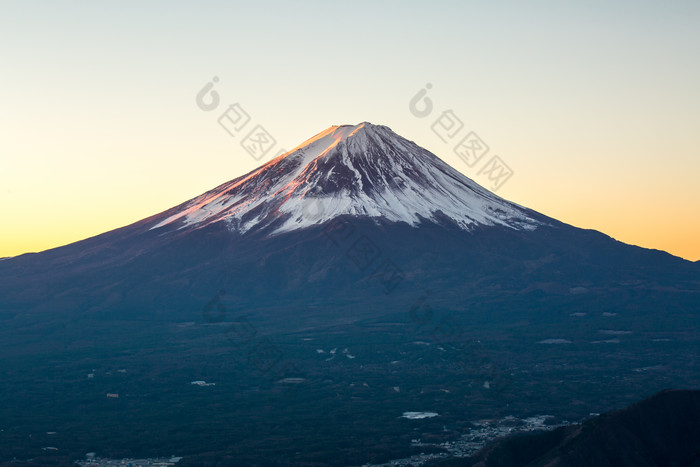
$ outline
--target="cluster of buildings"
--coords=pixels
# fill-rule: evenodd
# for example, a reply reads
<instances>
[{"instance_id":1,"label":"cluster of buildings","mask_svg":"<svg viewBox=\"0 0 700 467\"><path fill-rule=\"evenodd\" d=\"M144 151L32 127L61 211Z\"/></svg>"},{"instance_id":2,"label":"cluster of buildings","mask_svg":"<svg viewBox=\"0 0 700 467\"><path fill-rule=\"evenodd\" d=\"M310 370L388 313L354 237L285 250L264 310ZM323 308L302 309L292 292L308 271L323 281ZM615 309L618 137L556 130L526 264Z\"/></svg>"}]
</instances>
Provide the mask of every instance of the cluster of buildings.
<instances>
[{"instance_id":1,"label":"cluster of buildings","mask_svg":"<svg viewBox=\"0 0 700 467\"><path fill-rule=\"evenodd\" d=\"M443 459L449 457L466 457L474 455L489 442L502 437L516 433L546 430L569 424L569 422L554 424L547 423L548 415L544 415L520 419L511 416L498 420L493 420L474 422L475 427L455 441L444 442L437 445L429 443L424 443L417 439L412 440L412 446L416 447L423 446L441 447L448 453L430 453L414 455L409 458L397 459L381 464L367 464L362 467L410 467L419 466L432 459ZM404 418L427 418L425 417L412 416L407 417L405 412ZM423 414L415 412L406 412L410 414Z\"/></svg>"}]
</instances>

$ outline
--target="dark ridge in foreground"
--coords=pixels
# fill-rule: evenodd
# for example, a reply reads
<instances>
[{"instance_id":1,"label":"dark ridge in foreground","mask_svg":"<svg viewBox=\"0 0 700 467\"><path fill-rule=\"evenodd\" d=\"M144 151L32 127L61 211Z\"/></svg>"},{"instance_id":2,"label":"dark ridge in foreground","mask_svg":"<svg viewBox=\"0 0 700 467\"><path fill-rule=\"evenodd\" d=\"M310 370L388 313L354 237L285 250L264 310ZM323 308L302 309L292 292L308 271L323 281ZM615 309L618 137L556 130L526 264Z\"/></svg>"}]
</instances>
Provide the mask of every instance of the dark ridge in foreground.
<instances>
[{"instance_id":1,"label":"dark ridge in foreground","mask_svg":"<svg viewBox=\"0 0 700 467\"><path fill-rule=\"evenodd\" d=\"M627 408L596 417L582 424L563 427L547 432L512 436L487 446L471 458L444 461L428 464L437 467L459 466L468 467L561 467L654 466L695 467L700 465L700 391L682 390L666 390Z\"/></svg>"}]
</instances>

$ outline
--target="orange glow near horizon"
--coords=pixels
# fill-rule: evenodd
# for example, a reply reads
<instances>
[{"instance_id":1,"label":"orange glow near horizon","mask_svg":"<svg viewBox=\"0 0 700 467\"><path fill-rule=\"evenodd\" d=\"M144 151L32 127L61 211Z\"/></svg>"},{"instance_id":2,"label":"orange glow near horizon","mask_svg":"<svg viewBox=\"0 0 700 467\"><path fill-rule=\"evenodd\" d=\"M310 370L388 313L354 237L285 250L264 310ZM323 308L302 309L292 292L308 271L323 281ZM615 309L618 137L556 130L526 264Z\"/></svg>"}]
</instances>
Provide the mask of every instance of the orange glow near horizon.
<instances>
[{"instance_id":1,"label":"orange glow near horizon","mask_svg":"<svg viewBox=\"0 0 700 467\"><path fill-rule=\"evenodd\" d=\"M197 203L216 202L212 189L230 187L263 170L280 170L276 164L298 148L319 141L319 153L335 132L348 134L358 128L328 125L368 122L384 125L429 151L477 183L487 183L479 171L491 156L500 156L515 173L495 194L576 227L598 230L625 243L662 250L693 261L700 261L700 156L700 60L700 2L644 3L626 2L559 2L536 7L524 3L408 2L369 2L356 9L331 2L305 7L288 2L231 4L178 5L156 2L138 8L110 2L90 2L90 8L76 2L11 2L0 17L0 32L5 34L0 92L0 257L46 250L128 225L199 197ZM458 140L446 142L432 129L438 116L450 108L463 124L457 139L473 130L491 151L471 167L454 151ZM256 126L264 128L275 141L263 160L252 158L241 143ZM217 120L235 102L249 118L235 135L223 130ZM198 106L197 96L206 88L211 106ZM464 28L464 19L477 16L480 20ZM273 159L278 150L296 147ZM284 187L301 194L305 188Z\"/></svg>"},{"instance_id":2,"label":"orange glow near horizon","mask_svg":"<svg viewBox=\"0 0 700 467\"><path fill-rule=\"evenodd\" d=\"M507 196L510 200L577 227L597 230L622 242L646 248L662 250L691 261L700 261L700 247L697 234L700 230L700 216L689 216L682 206L670 210L661 199L657 206L649 206L649 211L641 210L633 212L624 208L624 201L616 201L617 205L608 205L605 192L600 194L600 200L596 200L601 209L592 209L588 198L574 205L565 200L558 204L544 191L526 201L512 196ZM135 197L131 205L137 209L120 207L94 209L92 205L74 204L75 212L66 218L62 210L50 209L42 213L40 219L33 215L31 210L6 214L13 222L3 227L0 257L10 257L29 252L37 252L65 245L127 225L168 209L180 203L164 199L160 201L160 206L145 205ZM202 199L197 206L212 202L225 191L241 184L280 158L276 158L236 181L221 184L222 192ZM289 197L296 188L304 184L313 171L309 169L302 179L295 179L280 190L287 190ZM320 154L325 153L340 142L340 138L333 138L333 143ZM321 133L327 136L335 130L330 129ZM37 199L35 204L44 203L43 199ZM684 229L673 228L679 225L685 225Z\"/></svg>"},{"instance_id":3,"label":"orange glow near horizon","mask_svg":"<svg viewBox=\"0 0 700 467\"><path fill-rule=\"evenodd\" d=\"M598 230L622 242L642 247L666 251L671 254L692 261L700 261L700 253L696 232L700 231L700 221L695 221L689 230L677 232L670 231L663 227L641 229L618 222L602 222L597 218L590 216L579 218L573 214L567 216L559 216L558 220L583 228ZM130 224L148 216L139 217L123 212L110 219L103 219L89 223L74 223L69 227L57 228L47 235L44 229L21 228L26 224L15 224L15 228L4 232L0 258L17 256L27 253L39 252L76 242ZM552 213L545 213L556 218Z\"/></svg>"},{"instance_id":4,"label":"orange glow near horizon","mask_svg":"<svg viewBox=\"0 0 700 467\"><path fill-rule=\"evenodd\" d=\"M621 198L615 186L592 191L597 198L585 197L577 204L572 204L569 198L553 199L546 190L517 193L505 197L515 202L572 225L600 231L622 242L647 248L658 249L692 261L700 260L700 247L697 234L700 230L700 217L690 215L682 203L674 207L662 198L650 205L654 198L653 194L644 199L630 191ZM145 204L135 191L133 200L121 199L122 205L91 204L91 199L84 196L82 192L100 193L86 185L75 191L75 200L71 202L64 200L63 205L73 210L69 216L64 215L65 208L40 209L47 202L40 192L28 191L25 202L37 208L27 208L21 204L5 205L5 218L13 219L12 223L4 227L0 247L0 257L10 257L29 252L37 252L71 243L127 225L171 208L183 202L174 198L163 197L158 204ZM339 127L333 126L310 138L292 150L231 181L218 185L220 192L200 195L200 200L183 213L175 216L173 220L217 199L226 191L241 185L262 171L273 166L299 148L325 138L330 140L316 158L323 157L345 137L345 133L335 134ZM287 200L297 188L307 182L314 170L310 166L301 179L296 179L284 186L280 191L287 191ZM631 200L646 208L633 211L625 208ZM363 126L358 126L349 134L354 134ZM571 184L562 179L563 186ZM679 225L686 225L683 229L675 228ZM246 206L244 201L238 208ZM592 209L596 204L601 208ZM462 168L456 163L455 168Z\"/></svg>"}]
</instances>

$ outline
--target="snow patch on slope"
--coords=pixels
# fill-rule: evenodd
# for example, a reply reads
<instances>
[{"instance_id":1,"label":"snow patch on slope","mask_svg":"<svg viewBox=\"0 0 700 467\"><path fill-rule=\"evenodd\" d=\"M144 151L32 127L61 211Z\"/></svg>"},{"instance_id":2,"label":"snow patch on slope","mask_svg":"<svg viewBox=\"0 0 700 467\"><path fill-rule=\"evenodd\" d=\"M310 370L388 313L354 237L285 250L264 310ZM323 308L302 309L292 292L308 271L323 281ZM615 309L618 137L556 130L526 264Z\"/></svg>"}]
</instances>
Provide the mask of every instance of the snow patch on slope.
<instances>
[{"instance_id":1,"label":"snow patch on slope","mask_svg":"<svg viewBox=\"0 0 700 467\"><path fill-rule=\"evenodd\" d=\"M524 209L489 192L427 151L397 135L386 127L363 123L358 125L333 126L306 141L293 150L274 159L248 174L231 181L186 203L175 213L157 223L152 229L179 222L179 228L204 226L213 222L226 221L231 229L242 232L276 222L275 234L326 222L340 215L351 215L378 218L393 222L405 222L411 225L447 217L463 229L470 229L477 225L502 225L518 229L534 229L539 224Z\"/></svg>"}]
</instances>

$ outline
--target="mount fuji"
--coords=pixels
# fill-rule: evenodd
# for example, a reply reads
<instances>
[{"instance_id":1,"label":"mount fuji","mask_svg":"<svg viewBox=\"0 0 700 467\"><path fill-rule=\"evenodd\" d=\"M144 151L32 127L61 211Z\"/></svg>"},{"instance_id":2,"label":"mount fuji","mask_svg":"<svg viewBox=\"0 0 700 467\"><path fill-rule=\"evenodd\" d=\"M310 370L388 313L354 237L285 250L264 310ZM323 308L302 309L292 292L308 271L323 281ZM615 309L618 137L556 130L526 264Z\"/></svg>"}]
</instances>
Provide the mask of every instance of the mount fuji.
<instances>
[{"instance_id":1,"label":"mount fuji","mask_svg":"<svg viewBox=\"0 0 700 467\"><path fill-rule=\"evenodd\" d=\"M700 385L700 265L662 252L624 244L600 232L576 228L495 195L422 148L384 126L367 123L329 127L291 151L193 199L131 225L55 249L0 260L0 357L3 361L0 414L0 460L37 458L47 445L58 447L58 455L96 451L122 457L181 454L183 465L213 465L214 459L229 458L231 465L359 465L409 453L412 438L424 436L439 445L483 418L547 414L570 420L621 407L665 388ZM281 398L280 387L298 384L305 389ZM407 420L400 414L425 412L431 417ZM35 433L60 433L48 441ZM191 386L190 381L206 381L207 386Z\"/></svg>"},{"instance_id":2,"label":"mount fuji","mask_svg":"<svg viewBox=\"0 0 700 467\"><path fill-rule=\"evenodd\" d=\"M271 310L297 303L338 298L340 303L387 302L387 290L376 286L377 264L363 264L351 249L360 237L368 240L362 246L397 271L402 282L415 285L399 288L390 300L417 287L434 291L448 304L466 297L488 296L494 292L566 294L572 289L649 280L661 283L697 278L697 265L658 251L625 245L597 232L578 229L503 199L480 186L431 153L382 126L366 123L330 127L288 152L250 172L178 206L134 224L60 248L8 259L0 263L0 298L13 316L29 319L37 312L66 307L102 316L138 313L141 319L189 319L218 290L235 290L238 304ZM350 245L341 245L328 234L340 221L357 234ZM365 316L368 307L343 315L342 322ZM304 314L295 313L295 322L304 322ZM360 283L369 286L361 293L356 289ZM320 320L333 322L332 314Z\"/></svg>"},{"instance_id":3,"label":"mount fuji","mask_svg":"<svg viewBox=\"0 0 700 467\"><path fill-rule=\"evenodd\" d=\"M273 226L272 233L286 232L327 222L340 215L376 218L391 222L402 222L415 226L424 221L449 220L466 231L480 225L507 226L518 229L534 229L539 223L527 210L501 199L472 181L429 152L392 132L389 128L365 123L357 125L333 126L306 141L289 153L282 155L248 174L233 180L176 208L176 212L157 224L153 229L176 223L181 228L206 225L224 220L231 229L240 232Z\"/></svg>"}]
</instances>

